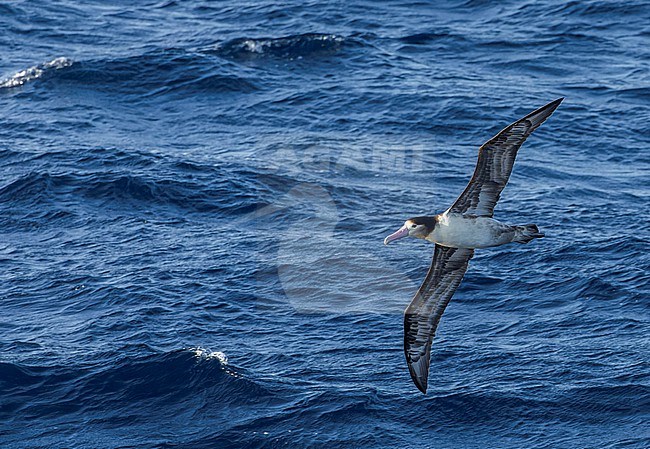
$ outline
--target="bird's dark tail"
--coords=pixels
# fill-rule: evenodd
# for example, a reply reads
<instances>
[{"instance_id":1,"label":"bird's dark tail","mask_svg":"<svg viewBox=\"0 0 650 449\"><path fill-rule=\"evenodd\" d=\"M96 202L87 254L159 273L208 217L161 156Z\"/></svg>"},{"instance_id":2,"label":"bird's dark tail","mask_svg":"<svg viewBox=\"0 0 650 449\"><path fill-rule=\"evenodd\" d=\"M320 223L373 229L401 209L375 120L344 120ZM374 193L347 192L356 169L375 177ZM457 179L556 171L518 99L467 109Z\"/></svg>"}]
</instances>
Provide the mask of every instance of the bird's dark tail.
<instances>
[{"instance_id":1,"label":"bird's dark tail","mask_svg":"<svg viewBox=\"0 0 650 449\"><path fill-rule=\"evenodd\" d=\"M523 244L527 243L534 239L544 237L544 233L541 233L538 228L535 224L526 224L528 225L515 226L515 234L512 241Z\"/></svg>"}]
</instances>

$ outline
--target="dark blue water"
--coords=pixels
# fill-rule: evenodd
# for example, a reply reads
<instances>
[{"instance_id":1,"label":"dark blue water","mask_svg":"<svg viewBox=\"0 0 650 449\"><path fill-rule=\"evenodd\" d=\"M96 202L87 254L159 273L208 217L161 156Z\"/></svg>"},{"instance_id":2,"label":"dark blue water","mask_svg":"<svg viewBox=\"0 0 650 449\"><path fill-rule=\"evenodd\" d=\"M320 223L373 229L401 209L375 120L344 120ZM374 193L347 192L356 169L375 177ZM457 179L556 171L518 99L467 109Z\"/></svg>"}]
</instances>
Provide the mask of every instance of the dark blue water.
<instances>
[{"instance_id":1,"label":"dark blue water","mask_svg":"<svg viewBox=\"0 0 650 449\"><path fill-rule=\"evenodd\" d=\"M373 2L176 2L79 2L43 0L0 4L0 446L4 448L534 448L650 448L650 8L645 1L516 2L456 1L444 5L402 0L383 5ZM434 343L428 396L419 393L409 378L402 350L402 313L428 268L433 246L412 240L385 247L381 241L408 217L445 210L470 178L479 145L512 121L562 95L568 98L524 146L495 215L506 223L537 223L548 237L532 243L479 251L443 318Z\"/></svg>"}]
</instances>

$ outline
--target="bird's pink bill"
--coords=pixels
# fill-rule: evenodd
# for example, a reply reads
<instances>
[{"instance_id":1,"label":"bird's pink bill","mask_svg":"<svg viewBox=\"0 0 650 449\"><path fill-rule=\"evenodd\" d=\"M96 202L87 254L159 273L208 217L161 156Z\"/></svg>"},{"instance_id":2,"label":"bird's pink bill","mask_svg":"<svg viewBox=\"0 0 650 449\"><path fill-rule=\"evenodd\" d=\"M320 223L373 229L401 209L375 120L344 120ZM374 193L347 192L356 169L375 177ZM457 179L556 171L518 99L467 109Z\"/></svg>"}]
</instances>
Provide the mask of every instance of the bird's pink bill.
<instances>
[{"instance_id":1,"label":"bird's pink bill","mask_svg":"<svg viewBox=\"0 0 650 449\"><path fill-rule=\"evenodd\" d=\"M409 235L409 231L407 227L405 226L404 226L394 233L388 236L384 239L384 244L386 245L395 240L403 238Z\"/></svg>"}]
</instances>

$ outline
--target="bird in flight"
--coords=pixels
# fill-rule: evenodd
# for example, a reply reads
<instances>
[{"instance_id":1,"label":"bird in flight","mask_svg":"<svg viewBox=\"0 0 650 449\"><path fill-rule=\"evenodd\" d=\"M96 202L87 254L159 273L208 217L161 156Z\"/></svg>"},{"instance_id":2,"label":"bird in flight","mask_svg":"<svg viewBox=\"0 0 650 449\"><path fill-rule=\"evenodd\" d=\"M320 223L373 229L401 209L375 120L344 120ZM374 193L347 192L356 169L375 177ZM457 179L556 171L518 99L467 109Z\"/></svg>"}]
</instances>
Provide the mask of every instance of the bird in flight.
<instances>
[{"instance_id":1,"label":"bird in flight","mask_svg":"<svg viewBox=\"0 0 650 449\"><path fill-rule=\"evenodd\" d=\"M494 208L510 176L518 150L531 133L551 115L565 98L559 98L527 115L508 126L480 147L476 167L472 177L465 189L448 210L435 216L421 216L408 219L399 230L385 238L384 245L407 236L426 240L436 244L430 268L422 284L404 313L404 350L411 377L419 390L426 394L428 379L431 347L436 329L447 305L461 282L476 248L494 247L514 242L523 244L544 236L535 224L511 225L493 219Z\"/></svg>"}]
</instances>

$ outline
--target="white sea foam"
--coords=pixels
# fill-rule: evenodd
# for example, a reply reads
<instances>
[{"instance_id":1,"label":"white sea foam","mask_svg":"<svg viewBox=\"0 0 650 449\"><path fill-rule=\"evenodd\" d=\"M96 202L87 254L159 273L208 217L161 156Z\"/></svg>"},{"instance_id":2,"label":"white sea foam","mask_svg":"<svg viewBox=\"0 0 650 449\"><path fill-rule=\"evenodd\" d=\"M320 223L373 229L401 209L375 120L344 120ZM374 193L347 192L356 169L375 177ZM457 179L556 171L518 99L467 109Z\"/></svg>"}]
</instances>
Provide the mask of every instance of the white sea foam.
<instances>
[{"instance_id":1,"label":"white sea foam","mask_svg":"<svg viewBox=\"0 0 650 449\"><path fill-rule=\"evenodd\" d=\"M56 70L70 66L74 62L70 59L65 57L59 57L52 60L20 71L11 76L11 77L0 80L0 88L11 88L21 86L27 82L37 79L43 76L44 73L51 70Z\"/></svg>"},{"instance_id":2,"label":"white sea foam","mask_svg":"<svg viewBox=\"0 0 650 449\"><path fill-rule=\"evenodd\" d=\"M243 48L248 51L254 53L260 53L260 54L264 52L264 48L270 44L267 43L262 41L258 41L250 39L248 39L242 42L242 44Z\"/></svg>"},{"instance_id":3,"label":"white sea foam","mask_svg":"<svg viewBox=\"0 0 650 449\"><path fill-rule=\"evenodd\" d=\"M197 359L204 360L210 360L215 359L219 361L223 365L228 365L228 359L225 353L218 351L213 351L199 347L196 348L191 348L190 351L194 354Z\"/></svg>"}]
</instances>

